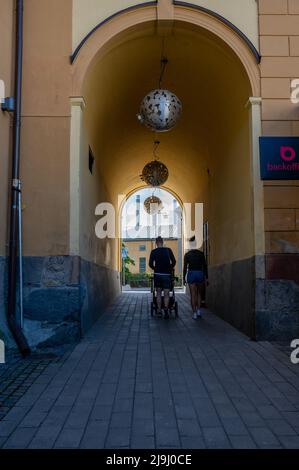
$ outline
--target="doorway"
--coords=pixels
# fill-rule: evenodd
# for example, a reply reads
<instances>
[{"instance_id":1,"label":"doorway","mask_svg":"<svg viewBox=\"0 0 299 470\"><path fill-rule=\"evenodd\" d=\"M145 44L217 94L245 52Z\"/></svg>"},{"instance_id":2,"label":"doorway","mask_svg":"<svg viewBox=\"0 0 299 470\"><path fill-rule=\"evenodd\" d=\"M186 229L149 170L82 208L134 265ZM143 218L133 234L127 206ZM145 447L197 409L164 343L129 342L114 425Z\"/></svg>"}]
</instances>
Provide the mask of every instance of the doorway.
<instances>
[{"instance_id":1,"label":"doorway","mask_svg":"<svg viewBox=\"0 0 299 470\"><path fill-rule=\"evenodd\" d=\"M151 251L155 248L155 240L160 235L164 240L164 244L172 250L177 261L175 272L175 287L182 290L183 282L182 276L183 268L183 252L184 238L183 233L184 229L183 216L183 209L179 200L174 194L163 188L142 188L135 191L129 195L124 204L121 211L121 234L120 251L121 279L122 291L149 291L151 288L152 272L149 266L149 259Z\"/></svg>"}]
</instances>

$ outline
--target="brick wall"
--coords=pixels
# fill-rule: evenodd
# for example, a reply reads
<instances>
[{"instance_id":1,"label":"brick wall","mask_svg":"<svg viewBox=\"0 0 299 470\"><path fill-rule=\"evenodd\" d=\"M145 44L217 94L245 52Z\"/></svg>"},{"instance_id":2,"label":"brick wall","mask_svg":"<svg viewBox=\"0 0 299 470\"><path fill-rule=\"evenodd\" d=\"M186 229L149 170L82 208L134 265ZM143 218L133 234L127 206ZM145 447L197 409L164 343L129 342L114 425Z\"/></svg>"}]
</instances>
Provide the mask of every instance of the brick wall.
<instances>
[{"instance_id":1,"label":"brick wall","mask_svg":"<svg viewBox=\"0 0 299 470\"><path fill-rule=\"evenodd\" d=\"M292 104L290 99L291 89L291 80L299 77L299 0L259 0L260 47L262 56L261 68L263 105L262 103L263 135L283 136L299 136L299 105ZM266 231L267 275L268 279L287 279L296 280L299 284L299 181L279 181L269 182L265 183L265 223Z\"/></svg>"}]
</instances>

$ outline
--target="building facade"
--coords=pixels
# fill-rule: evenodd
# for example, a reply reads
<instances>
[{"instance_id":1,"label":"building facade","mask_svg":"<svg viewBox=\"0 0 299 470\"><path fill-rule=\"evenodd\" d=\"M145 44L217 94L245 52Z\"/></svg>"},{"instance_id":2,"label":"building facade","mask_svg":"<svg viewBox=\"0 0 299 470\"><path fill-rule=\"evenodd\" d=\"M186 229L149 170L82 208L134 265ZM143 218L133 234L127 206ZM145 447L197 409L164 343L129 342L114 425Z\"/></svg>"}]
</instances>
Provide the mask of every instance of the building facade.
<instances>
[{"instance_id":1,"label":"building facade","mask_svg":"<svg viewBox=\"0 0 299 470\"><path fill-rule=\"evenodd\" d=\"M155 247L155 240L143 239L134 240L128 239L130 240L124 240L125 247L128 249L128 256L134 261L134 265L127 266L132 274L140 274L144 273L151 274L152 272L149 266L149 261L151 252ZM164 239L164 245L172 250L177 261L175 272L177 274L175 275L182 274L181 270L182 262L179 258L182 254L179 254L179 241L176 239Z\"/></svg>"},{"instance_id":2,"label":"building facade","mask_svg":"<svg viewBox=\"0 0 299 470\"><path fill-rule=\"evenodd\" d=\"M163 86L178 94L183 104L183 116L176 129L161 136L161 157L171 172L166 187L184 203L204 202L204 219L209 225L210 288L207 294L209 305L216 313L252 338L261 339L295 338L299 332L299 180L261 180L259 164L259 136L297 137L299 132L299 105L291 101L292 85L299 76L299 4L297 0L227 0L157 1L115 0L23 0L24 23L21 131L21 178L23 193L24 302L25 333L31 345L49 345L75 340L89 329L109 302L119 293L121 263L119 238L99 239L95 236L96 206L104 201L118 208L120 198L141 187L140 174L145 163L151 159L153 134L136 120L141 100L149 90L157 88L162 50L169 60ZM12 112L0 112L0 172L2 196L0 200L0 329L9 343L13 344L6 320L12 150ZM15 69L16 1L1 0L0 29L1 58L0 63L0 79L4 85L6 98L14 95ZM119 215L116 209L116 228L119 224ZM90 166L90 150L95 160Z\"/></svg>"}]
</instances>

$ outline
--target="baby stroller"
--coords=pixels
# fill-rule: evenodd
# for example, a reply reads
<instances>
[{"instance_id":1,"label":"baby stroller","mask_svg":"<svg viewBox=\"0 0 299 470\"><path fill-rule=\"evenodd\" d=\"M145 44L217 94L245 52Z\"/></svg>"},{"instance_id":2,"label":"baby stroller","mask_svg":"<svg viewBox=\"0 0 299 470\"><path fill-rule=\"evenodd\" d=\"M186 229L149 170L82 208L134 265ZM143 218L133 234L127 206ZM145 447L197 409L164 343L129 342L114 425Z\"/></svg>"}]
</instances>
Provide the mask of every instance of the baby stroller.
<instances>
[{"instance_id":1,"label":"baby stroller","mask_svg":"<svg viewBox=\"0 0 299 470\"><path fill-rule=\"evenodd\" d=\"M178 280L173 273L171 279L171 287L169 295L169 315L171 316L172 313L174 313L176 319L179 315L178 310L178 304L177 300L176 302L174 285L176 280ZM157 291L154 285L154 276L152 276L151 279L151 291L153 296L151 304L151 316L157 315L158 311L157 298ZM162 291L162 311L164 308L164 291Z\"/></svg>"}]
</instances>

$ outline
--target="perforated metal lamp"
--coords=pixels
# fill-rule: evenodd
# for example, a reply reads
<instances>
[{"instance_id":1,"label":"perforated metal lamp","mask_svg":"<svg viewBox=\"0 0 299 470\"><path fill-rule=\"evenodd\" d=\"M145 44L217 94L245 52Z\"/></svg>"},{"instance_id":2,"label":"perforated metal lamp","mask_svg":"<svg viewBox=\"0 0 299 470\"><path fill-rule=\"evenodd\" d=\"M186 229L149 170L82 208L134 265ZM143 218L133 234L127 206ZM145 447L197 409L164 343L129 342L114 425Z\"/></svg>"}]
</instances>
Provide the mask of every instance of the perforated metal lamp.
<instances>
[{"instance_id":1,"label":"perforated metal lamp","mask_svg":"<svg viewBox=\"0 0 299 470\"><path fill-rule=\"evenodd\" d=\"M144 201L144 206L145 210L148 214L153 215L157 213L162 209L163 205L161 199L156 196L153 195L149 197Z\"/></svg>"},{"instance_id":2,"label":"perforated metal lamp","mask_svg":"<svg viewBox=\"0 0 299 470\"><path fill-rule=\"evenodd\" d=\"M156 89L147 94L141 103L140 112L137 116L139 121L155 132L167 132L174 128L177 124L182 112L182 105L176 94L164 89Z\"/></svg>"},{"instance_id":3,"label":"perforated metal lamp","mask_svg":"<svg viewBox=\"0 0 299 470\"><path fill-rule=\"evenodd\" d=\"M169 174L168 169L165 164L160 161L157 153L157 149L160 144L159 140L154 142L153 154L155 159L144 166L142 173L140 176L141 180L145 182L148 185L154 187L158 187L164 184L168 180Z\"/></svg>"},{"instance_id":4,"label":"perforated metal lamp","mask_svg":"<svg viewBox=\"0 0 299 470\"><path fill-rule=\"evenodd\" d=\"M148 185L154 187L158 187L164 184L167 180L169 176L169 172L166 166L162 162L155 160L147 164L144 168L142 172L141 179Z\"/></svg>"}]
</instances>

